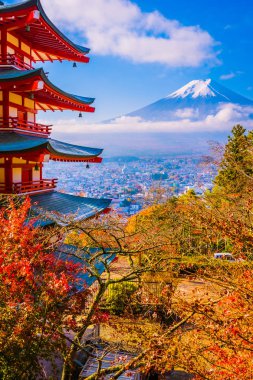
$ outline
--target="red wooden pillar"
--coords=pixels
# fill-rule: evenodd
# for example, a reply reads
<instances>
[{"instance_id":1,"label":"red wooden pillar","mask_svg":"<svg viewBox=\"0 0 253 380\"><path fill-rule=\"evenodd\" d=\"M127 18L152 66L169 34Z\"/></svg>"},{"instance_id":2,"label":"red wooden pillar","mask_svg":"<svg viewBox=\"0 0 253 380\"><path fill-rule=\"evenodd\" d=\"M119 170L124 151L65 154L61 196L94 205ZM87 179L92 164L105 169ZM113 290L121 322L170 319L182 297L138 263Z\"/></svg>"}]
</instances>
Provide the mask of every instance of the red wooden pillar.
<instances>
[{"instance_id":1,"label":"red wooden pillar","mask_svg":"<svg viewBox=\"0 0 253 380\"><path fill-rule=\"evenodd\" d=\"M1 54L3 63L6 64L7 62L7 29L4 27L2 27L1 30Z\"/></svg>"},{"instance_id":2,"label":"red wooden pillar","mask_svg":"<svg viewBox=\"0 0 253 380\"><path fill-rule=\"evenodd\" d=\"M9 126L9 91L7 90L3 90L3 122L4 127L8 128Z\"/></svg>"},{"instance_id":3,"label":"red wooden pillar","mask_svg":"<svg viewBox=\"0 0 253 380\"><path fill-rule=\"evenodd\" d=\"M3 90L3 123L5 127L9 127L9 91L7 90ZM1 27L1 52L2 62L5 64L7 64L7 30L4 26L2 29Z\"/></svg>"},{"instance_id":4,"label":"red wooden pillar","mask_svg":"<svg viewBox=\"0 0 253 380\"><path fill-rule=\"evenodd\" d=\"M8 193L12 193L12 185L13 179L12 162L12 158L5 158L5 184L6 190Z\"/></svg>"},{"instance_id":5,"label":"red wooden pillar","mask_svg":"<svg viewBox=\"0 0 253 380\"><path fill-rule=\"evenodd\" d=\"M43 178L42 169L43 171L43 165L41 162L40 167L40 180L44 179Z\"/></svg>"}]
</instances>

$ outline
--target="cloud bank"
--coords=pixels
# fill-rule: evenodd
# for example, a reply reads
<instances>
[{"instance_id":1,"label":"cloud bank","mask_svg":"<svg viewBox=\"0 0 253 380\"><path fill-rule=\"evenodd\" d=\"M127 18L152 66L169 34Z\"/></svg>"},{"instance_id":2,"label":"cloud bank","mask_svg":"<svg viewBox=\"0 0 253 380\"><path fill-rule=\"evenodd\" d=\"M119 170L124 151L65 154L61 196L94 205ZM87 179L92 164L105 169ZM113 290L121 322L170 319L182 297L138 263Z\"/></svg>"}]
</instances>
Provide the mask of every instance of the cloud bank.
<instances>
[{"instance_id":1,"label":"cloud bank","mask_svg":"<svg viewBox=\"0 0 253 380\"><path fill-rule=\"evenodd\" d=\"M104 148L104 156L126 155L149 156L171 154L207 154L209 147L209 141L217 141L221 143L225 143L233 125L240 123L249 129L253 129L253 107L246 107L228 103L217 108L216 111L201 118L197 121L192 120L191 117L195 117L196 110L187 109L181 109L180 120L178 118L178 110L175 110L174 116L175 120L157 122L144 120L138 117L123 116L115 119L110 123L105 123L89 124L83 117L82 121L78 118L71 120L58 120L54 125L52 137L58 139L80 145L99 147ZM49 122L46 120L41 120L45 124Z\"/></svg>"},{"instance_id":2,"label":"cloud bank","mask_svg":"<svg viewBox=\"0 0 253 380\"><path fill-rule=\"evenodd\" d=\"M158 63L173 67L198 67L207 63L218 64L217 53L215 49L217 44L209 33L198 26L185 26L176 20L170 20L157 11L145 13L132 1L128 0L65 0L63 5L62 0L42 0L43 5L47 13L53 21L68 33L76 33L79 37L79 41L84 40L91 49L93 54L118 56L136 63Z\"/></svg>"},{"instance_id":3,"label":"cloud bank","mask_svg":"<svg viewBox=\"0 0 253 380\"><path fill-rule=\"evenodd\" d=\"M79 134L87 135L88 134L110 134L129 133L133 134L140 133L144 134L147 133L151 134L160 133L174 133L187 134L199 132L223 132L231 130L233 125L239 123L248 128L253 128L253 121L252 117L253 113L253 107L248 107L237 105L238 104L227 103L218 107L215 113L208 115L197 121L191 120L191 116L195 116L197 111L190 108L180 110L180 120L178 120L179 114L178 110L175 111L175 120L165 121L148 121L138 117L123 116L115 119L109 123L102 123L90 124L84 121L80 122L78 119L62 120L59 119L54 125L54 132L59 133L63 133L72 135ZM46 120L40 120L45 124L49 121Z\"/></svg>"}]
</instances>

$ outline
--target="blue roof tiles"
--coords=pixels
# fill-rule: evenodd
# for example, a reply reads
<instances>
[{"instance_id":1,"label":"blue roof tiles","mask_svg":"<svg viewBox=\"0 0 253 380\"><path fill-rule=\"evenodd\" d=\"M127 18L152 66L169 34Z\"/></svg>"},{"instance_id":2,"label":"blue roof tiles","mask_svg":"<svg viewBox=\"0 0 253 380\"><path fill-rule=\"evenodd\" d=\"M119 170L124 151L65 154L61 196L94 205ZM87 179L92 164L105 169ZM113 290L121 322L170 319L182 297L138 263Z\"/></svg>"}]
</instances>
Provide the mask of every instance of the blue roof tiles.
<instances>
[{"instance_id":1,"label":"blue roof tiles","mask_svg":"<svg viewBox=\"0 0 253 380\"><path fill-rule=\"evenodd\" d=\"M94 148L79 146L71 144L48 138L43 138L21 134L13 132L2 132L0 135L0 153L23 153L40 149L47 149L49 153L56 155L60 158L65 159L85 159L94 158L100 155L103 150L98 148Z\"/></svg>"},{"instance_id":2,"label":"blue roof tiles","mask_svg":"<svg viewBox=\"0 0 253 380\"><path fill-rule=\"evenodd\" d=\"M75 221L88 219L102 212L111 205L111 199L101 199L89 198L52 191L51 192L36 194L31 196L32 210L32 214L39 218L35 223L36 226L43 226L55 224L63 225L68 224L69 219Z\"/></svg>"}]
</instances>

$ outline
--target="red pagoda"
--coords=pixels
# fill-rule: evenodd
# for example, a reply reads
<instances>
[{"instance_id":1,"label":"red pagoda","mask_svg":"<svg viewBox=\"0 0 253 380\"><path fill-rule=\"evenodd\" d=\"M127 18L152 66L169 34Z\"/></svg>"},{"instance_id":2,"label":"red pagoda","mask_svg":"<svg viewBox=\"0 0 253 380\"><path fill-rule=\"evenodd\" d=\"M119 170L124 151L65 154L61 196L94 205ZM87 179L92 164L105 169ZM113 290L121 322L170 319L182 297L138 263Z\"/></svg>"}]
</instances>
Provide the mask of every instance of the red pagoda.
<instances>
[{"instance_id":1,"label":"red pagoda","mask_svg":"<svg viewBox=\"0 0 253 380\"><path fill-rule=\"evenodd\" d=\"M94 102L94 98L82 97L67 93L53 85L42 68L34 69L33 64L39 61L61 61L66 60L85 63L89 62L88 54L90 50L73 43L56 28L46 15L39 0L30 0L14 5L0 5L0 28L1 38L0 45L1 49L0 56L0 194L28 194L31 198L34 210L39 207L46 211L56 211L64 215L74 214L77 219L85 219L104 211L110 204L110 200L79 197L55 191L57 179L43 179L43 165L50 160L72 162L98 163L102 161L100 157L102 150L64 143L50 138L51 125L43 125L36 122L36 118L38 111L74 110L80 113L85 112L94 112L94 108L90 105ZM48 220L45 224L51 224Z\"/></svg>"}]
</instances>

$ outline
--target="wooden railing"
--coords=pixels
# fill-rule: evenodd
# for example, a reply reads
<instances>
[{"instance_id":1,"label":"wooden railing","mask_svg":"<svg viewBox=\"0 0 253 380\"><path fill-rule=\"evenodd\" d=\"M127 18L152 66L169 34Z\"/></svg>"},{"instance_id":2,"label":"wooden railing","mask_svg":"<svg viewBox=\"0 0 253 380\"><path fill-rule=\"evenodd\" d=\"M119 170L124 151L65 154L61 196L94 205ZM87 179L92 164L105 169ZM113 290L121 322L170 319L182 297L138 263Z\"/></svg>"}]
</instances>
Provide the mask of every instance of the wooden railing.
<instances>
[{"instance_id":1,"label":"wooden railing","mask_svg":"<svg viewBox=\"0 0 253 380\"><path fill-rule=\"evenodd\" d=\"M9 194L17 194L30 193L43 191L52 190L57 186L57 179L41 179L43 180L27 182L12 183L11 186L6 186L6 184L4 183L0 183L0 193Z\"/></svg>"},{"instance_id":2,"label":"wooden railing","mask_svg":"<svg viewBox=\"0 0 253 380\"><path fill-rule=\"evenodd\" d=\"M24 131L31 132L39 134L48 136L51 133L52 129L52 125L45 125L37 123L26 121L21 121L17 119L19 118L10 117L7 121L2 118L0 118L0 128L9 129L16 129Z\"/></svg>"},{"instance_id":3,"label":"wooden railing","mask_svg":"<svg viewBox=\"0 0 253 380\"><path fill-rule=\"evenodd\" d=\"M7 194L6 187L5 183L0 183L0 194L3 193L5 194L6 192Z\"/></svg>"},{"instance_id":4,"label":"wooden railing","mask_svg":"<svg viewBox=\"0 0 253 380\"><path fill-rule=\"evenodd\" d=\"M15 54L7 54L6 58L3 57L3 55L0 55L0 66L13 66L19 69L26 70L30 70L34 69L32 65L26 62L24 62L24 60L17 55Z\"/></svg>"}]
</instances>

